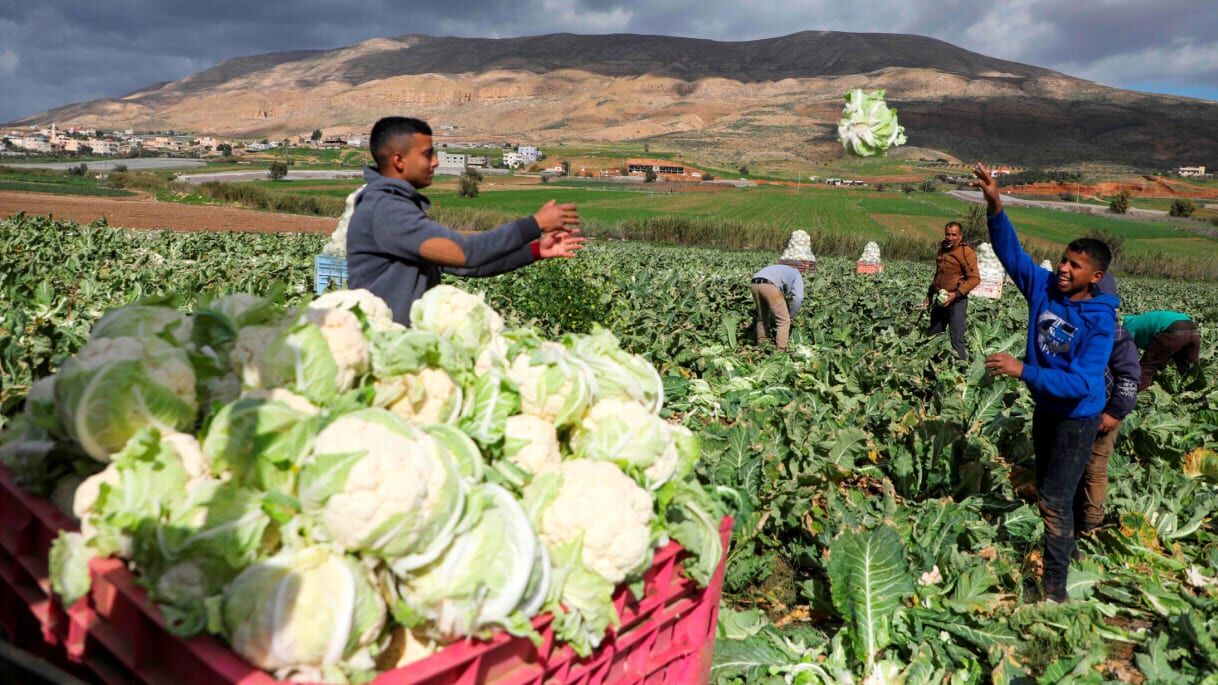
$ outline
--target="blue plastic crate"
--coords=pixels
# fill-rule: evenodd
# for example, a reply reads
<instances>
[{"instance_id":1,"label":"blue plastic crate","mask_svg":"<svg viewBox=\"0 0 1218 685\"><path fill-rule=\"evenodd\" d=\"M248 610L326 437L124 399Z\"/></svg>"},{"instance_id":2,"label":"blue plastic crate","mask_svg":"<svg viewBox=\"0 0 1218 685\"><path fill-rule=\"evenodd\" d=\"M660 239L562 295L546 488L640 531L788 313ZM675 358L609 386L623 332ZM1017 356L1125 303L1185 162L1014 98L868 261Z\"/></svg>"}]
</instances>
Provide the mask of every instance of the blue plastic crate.
<instances>
[{"instance_id":1,"label":"blue plastic crate","mask_svg":"<svg viewBox=\"0 0 1218 685\"><path fill-rule=\"evenodd\" d=\"M321 294L331 287L335 289L343 289L347 287L348 277L347 263L345 259L323 255L316 255L314 264L315 282L315 293Z\"/></svg>"}]
</instances>

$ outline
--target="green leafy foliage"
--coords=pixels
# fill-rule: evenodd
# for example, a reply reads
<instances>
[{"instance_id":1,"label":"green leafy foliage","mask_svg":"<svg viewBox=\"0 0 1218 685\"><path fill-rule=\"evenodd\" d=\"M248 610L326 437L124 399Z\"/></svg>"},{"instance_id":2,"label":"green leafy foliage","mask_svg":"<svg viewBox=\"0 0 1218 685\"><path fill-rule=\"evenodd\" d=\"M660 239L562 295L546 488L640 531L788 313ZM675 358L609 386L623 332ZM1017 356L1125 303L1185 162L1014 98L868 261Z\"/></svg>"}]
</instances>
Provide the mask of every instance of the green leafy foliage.
<instances>
[{"instance_id":1,"label":"green leafy foliage","mask_svg":"<svg viewBox=\"0 0 1218 685\"><path fill-rule=\"evenodd\" d=\"M1032 494L1031 400L1018 382L986 379L981 361L987 353L1023 351L1027 309L1017 294L969 303L969 362L955 361L945 336L923 339L917 306L925 295L931 267L890 260L881 276L860 278L851 260L822 256L792 329L791 354L781 355L752 341L749 277L770 256L597 240L577 260L543 264L475 283L508 326L534 325L547 336L591 332L598 323L658 369L664 393L664 417L692 428L705 453L695 472L736 521L724 585L726 606L755 612L719 635L713 678L722 683L898 682L1088 682L1118 679L1109 662L1118 659L1152 683L1203 682L1212 675L1218 595L1218 493L1212 455L1218 444L1218 379L1214 374L1218 289L1212 284L1119 277L1123 312L1166 308L1187 311L1202 329L1201 370L1188 377L1166 368L1122 425L1112 460L1105 525L1080 543L1087 560L1071 568L1071 603L1062 606L1034 605L1041 525ZM311 262L325 236L141 233L20 216L0 223L0 404L5 421L49 430L18 410L34 379L54 372L66 356L78 350L101 312L173 286L189 309L196 294L231 289L266 295L278 281L287 305L298 304L311 290ZM834 545L848 534L853 552L873 534L896 539L899 597L888 617L887 640L868 659L856 651L856 622L834 602ZM458 422L468 430L511 413L519 400L509 382L498 379L477 391L481 399ZM667 517L693 546L702 535L675 498Z\"/></svg>"}]
</instances>

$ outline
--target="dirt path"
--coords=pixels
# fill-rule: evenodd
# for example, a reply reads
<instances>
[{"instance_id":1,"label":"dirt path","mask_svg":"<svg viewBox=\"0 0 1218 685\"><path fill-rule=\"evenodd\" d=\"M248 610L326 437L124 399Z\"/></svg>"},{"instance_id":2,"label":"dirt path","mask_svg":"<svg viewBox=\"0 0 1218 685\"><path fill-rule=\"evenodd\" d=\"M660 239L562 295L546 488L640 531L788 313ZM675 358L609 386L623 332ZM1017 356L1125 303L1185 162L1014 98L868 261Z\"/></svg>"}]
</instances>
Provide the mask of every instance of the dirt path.
<instances>
[{"instance_id":1,"label":"dirt path","mask_svg":"<svg viewBox=\"0 0 1218 685\"><path fill-rule=\"evenodd\" d=\"M294 232L307 233L330 233L338 221L333 218L283 214L229 207L190 205L160 202L147 195L125 198L58 195L45 193L0 192L0 218L22 212L31 215L51 215L56 218L88 223L103 217L113 226L142 229L166 228L179 231Z\"/></svg>"}]
</instances>

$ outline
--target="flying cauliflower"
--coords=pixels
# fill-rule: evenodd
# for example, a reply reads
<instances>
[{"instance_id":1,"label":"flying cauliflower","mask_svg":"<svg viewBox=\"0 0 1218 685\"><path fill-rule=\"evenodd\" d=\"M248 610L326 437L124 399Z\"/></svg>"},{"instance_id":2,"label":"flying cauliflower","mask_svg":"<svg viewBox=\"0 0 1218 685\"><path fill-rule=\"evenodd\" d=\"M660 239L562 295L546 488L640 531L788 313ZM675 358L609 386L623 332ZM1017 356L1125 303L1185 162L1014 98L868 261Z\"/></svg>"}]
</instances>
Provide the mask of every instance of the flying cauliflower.
<instances>
[{"instance_id":1,"label":"flying cauliflower","mask_svg":"<svg viewBox=\"0 0 1218 685\"><path fill-rule=\"evenodd\" d=\"M903 145L906 141L903 127L898 124L895 109L890 109L884 101L885 91L881 90L866 93L861 89L855 89L845 95L846 102L838 128L839 139L846 151L851 154L864 157L885 153L892 146Z\"/></svg>"}]
</instances>

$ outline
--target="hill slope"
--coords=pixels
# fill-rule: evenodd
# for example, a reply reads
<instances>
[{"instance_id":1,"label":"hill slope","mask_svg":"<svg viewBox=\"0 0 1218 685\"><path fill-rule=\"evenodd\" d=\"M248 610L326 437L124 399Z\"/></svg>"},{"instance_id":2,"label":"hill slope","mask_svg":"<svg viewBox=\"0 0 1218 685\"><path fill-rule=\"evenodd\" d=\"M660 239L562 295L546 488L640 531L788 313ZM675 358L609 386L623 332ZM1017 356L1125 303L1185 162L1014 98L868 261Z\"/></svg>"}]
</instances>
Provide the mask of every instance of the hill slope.
<instances>
[{"instance_id":1,"label":"hill slope","mask_svg":"<svg viewBox=\"0 0 1218 685\"><path fill-rule=\"evenodd\" d=\"M171 128L227 135L272 136L313 130L364 132L377 117L400 112L459 127L462 136L512 141L595 142L657 138L710 162L781 157L822 158L841 154L833 139L843 92L854 87L884 88L908 130L911 145L940 150L965 159L987 158L1016 163L1108 161L1164 166L1218 161L1218 102L1123 91L1036 67L990 58L934 39L907 35L806 32L777 38L740 42L623 34L585 36L564 34L508 39L444 38L414 35L374 39L336 50L280 52L232 59L188 77L126 95L65 106L17 122L133 128Z\"/></svg>"}]
</instances>

